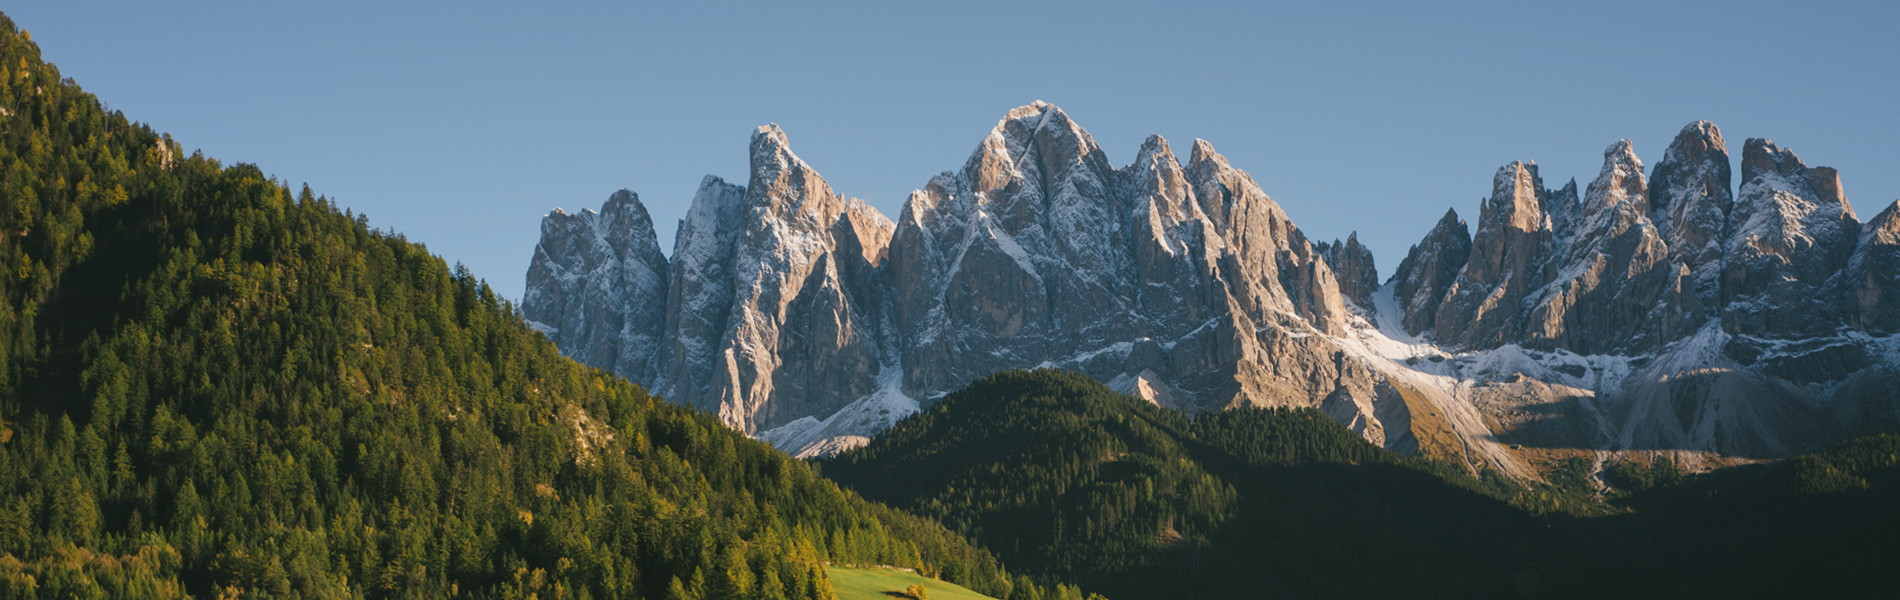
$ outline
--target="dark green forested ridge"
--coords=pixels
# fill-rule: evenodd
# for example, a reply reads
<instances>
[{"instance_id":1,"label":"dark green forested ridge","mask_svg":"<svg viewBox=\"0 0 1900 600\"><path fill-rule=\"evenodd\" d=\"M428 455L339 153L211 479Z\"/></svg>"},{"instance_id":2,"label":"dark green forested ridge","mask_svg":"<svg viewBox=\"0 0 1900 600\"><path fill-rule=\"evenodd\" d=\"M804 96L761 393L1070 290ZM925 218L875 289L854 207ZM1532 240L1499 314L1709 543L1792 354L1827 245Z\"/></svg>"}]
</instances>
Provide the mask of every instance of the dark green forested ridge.
<instances>
[{"instance_id":1,"label":"dark green forested ridge","mask_svg":"<svg viewBox=\"0 0 1900 600\"><path fill-rule=\"evenodd\" d=\"M0 418L0 597L146 597L831 598L823 562L908 566L1001 598L1011 594L1012 580L991 555L929 520L868 502L813 474L806 465L723 427L709 416L659 400L636 386L566 359L483 283L393 233L378 231L309 190L294 191L249 164L220 165L106 108L44 61L28 35L0 16Z\"/></svg>"},{"instance_id":2,"label":"dark green forested ridge","mask_svg":"<svg viewBox=\"0 0 1900 600\"><path fill-rule=\"evenodd\" d=\"M1375 447L1316 410L1241 409L1186 416L1111 391L1085 375L1050 371L1017 371L985 377L860 448L823 463L823 473L868 497L933 516L1000 553L1015 569L1113 591L1117 600L1186 597L1710 597L1858 593L1900 583L1888 565L1900 557L1900 435L1863 438L1826 452L1766 465L1685 477L1666 464L1625 470L1648 478L1651 487L1590 510L1564 509L1586 486L1581 462L1551 469L1552 484L1522 489L1493 476L1476 480L1461 468L1397 456Z\"/></svg>"}]
</instances>

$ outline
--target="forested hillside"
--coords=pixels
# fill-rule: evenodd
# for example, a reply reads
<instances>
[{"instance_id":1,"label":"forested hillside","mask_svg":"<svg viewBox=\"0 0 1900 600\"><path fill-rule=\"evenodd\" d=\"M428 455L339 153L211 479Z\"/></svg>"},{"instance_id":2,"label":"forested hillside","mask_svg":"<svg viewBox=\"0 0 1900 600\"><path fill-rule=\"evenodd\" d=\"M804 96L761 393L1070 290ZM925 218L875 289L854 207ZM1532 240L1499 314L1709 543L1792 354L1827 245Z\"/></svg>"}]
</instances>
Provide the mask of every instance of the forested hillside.
<instances>
[{"instance_id":1,"label":"forested hillside","mask_svg":"<svg viewBox=\"0 0 1900 600\"><path fill-rule=\"evenodd\" d=\"M1659 467L1636 469L1656 480L1645 492L1598 501L1589 499L1581 470L1553 469L1552 484L1524 488L1420 459L1403 459L1376 447L1316 411L1243 409L1201 414L1195 419L1115 393L1082 374L1017 370L984 378L860 448L823 463L823 473L870 498L933 516L995 550L1017 569L1114 591L1117 600L1187 597L1718 597L1828 590L1850 593L1893 584L1897 575L1876 566L1900 557L1900 436L1866 438L1826 453L1688 479L1654 476Z\"/></svg>"},{"instance_id":2,"label":"forested hillside","mask_svg":"<svg viewBox=\"0 0 1900 600\"><path fill-rule=\"evenodd\" d=\"M113 111L43 61L28 34L0 16L0 417L0 597L607 598L831 598L823 562L907 566L1000 598L1011 594L1012 581L991 555L928 520L870 503L813 474L806 465L613 376L568 360L472 274L304 189L294 190L251 164L220 165Z\"/></svg>"}]
</instances>

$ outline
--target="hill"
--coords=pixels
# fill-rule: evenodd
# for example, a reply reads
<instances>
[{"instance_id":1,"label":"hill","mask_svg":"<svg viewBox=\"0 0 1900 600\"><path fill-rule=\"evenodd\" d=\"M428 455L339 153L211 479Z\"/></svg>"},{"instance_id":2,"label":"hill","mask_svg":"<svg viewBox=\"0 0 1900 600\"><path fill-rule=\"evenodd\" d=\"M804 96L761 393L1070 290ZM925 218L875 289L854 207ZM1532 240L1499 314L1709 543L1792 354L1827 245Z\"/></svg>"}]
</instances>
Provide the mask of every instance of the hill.
<instances>
[{"instance_id":1,"label":"hill","mask_svg":"<svg viewBox=\"0 0 1900 600\"><path fill-rule=\"evenodd\" d=\"M1573 480L1520 489L1493 474L1478 480L1446 464L1400 457L1370 444L1316 410L1241 409L1187 416L1112 392L1086 375L1051 371L1017 371L985 377L859 448L822 463L823 474L871 498L935 517L996 551L1019 571L1079 582L1089 589L1114 590L1117 600L1181 597L1528 597L1753 595L1775 581L1799 590L1855 590L1894 578L1872 565L1900 550L1894 478L1900 471L1900 436L1867 437L1834 450L1777 463L1674 479L1600 503L1587 497L1583 465L1550 469Z\"/></svg>"},{"instance_id":2,"label":"hill","mask_svg":"<svg viewBox=\"0 0 1900 600\"><path fill-rule=\"evenodd\" d=\"M833 598L823 566L827 561L898 565L937 575L991 595L1007 596L1013 583L992 555L933 523L862 499L813 474L807 466L723 426L712 416L665 402L628 382L569 360L474 275L304 189L294 190L250 164L223 165L107 108L43 60L28 34L0 16L0 415L0 597L607 598Z\"/></svg>"}]
</instances>

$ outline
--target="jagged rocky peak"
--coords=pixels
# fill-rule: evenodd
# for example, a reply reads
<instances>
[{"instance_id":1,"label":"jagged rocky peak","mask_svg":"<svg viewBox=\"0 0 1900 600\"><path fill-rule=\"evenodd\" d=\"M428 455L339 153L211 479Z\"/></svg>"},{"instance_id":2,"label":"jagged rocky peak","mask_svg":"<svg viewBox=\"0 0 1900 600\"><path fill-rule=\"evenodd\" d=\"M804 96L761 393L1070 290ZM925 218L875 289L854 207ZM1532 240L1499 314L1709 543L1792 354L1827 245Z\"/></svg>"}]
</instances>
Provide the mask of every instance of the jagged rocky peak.
<instances>
[{"instance_id":1,"label":"jagged rocky peak","mask_svg":"<svg viewBox=\"0 0 1900 600\"><path fill-rule=\"evenodd\" d=\"M792 152L787 136L777 124L768 124L755 129L751 142L751 170L746 199L749 220L760 223L775 221L808 230L829 227L845 207L846 200L834 191L820 175Z\"/></svg>"},{"instance_id":2,"label":"jagged rocky peak","mask_svg":"<svg viewBox=\"0 0 1900 600\"><path fill-rule=\"evenodd\" d=\"M1573 178L1558 190L1546 192L1543 197L1542 208L1551 221L1553 233L1558 240L1567 240L1575 236L1583 218L1585 209L1579 199L1576 180Z\"/></svg>"},{"instance_id":3,"label":"jagged rocky peak","mask_svg":"<svg viewBox=\"0 0 1900 600\"><path fill-rule=\"evenodd\" d=\"M1845 196L1835 169L1824 167L1809 168L1791 151L1764 139L1750 138L1745 144L1742 165L1743 182L1729 216L1722 295L1725 301L1722 325L1728 332L1779 336L1821 334L1832 331L1841 314L1818 293L1823 284L1849 262L1859 238L1860 223Z\"/></svg>"},{"instance_id":4,"label":"jagged rocky peak","mask_svg":"<svg viewBox=\"0 0 1900 600\"><path fill-rule=\"evenodd\" d=\"M1186 171L1192 187L1228 255L1233 257L1230 273L1226 273L1229 290L1244 315L1256 324L1274 324L1294 328L1308 326L1329 333L1343 332L1347 313L1330 270L1276 202L1262 191L1247 172L1236 169L1205 140L1196 139ZM1284 317L1289 312L1299 319L1290 322Z\"/></svg>"},{"instance_id":5,"label":"jagged rocky peak","mask_svg":"<svg viewBox=\"0 0 1900 600\"><path fill-rule=\"evenodd\" d=\"M776 124L757 128L751 139L751 168L733 262L734 291L730 317L719 347L723 362L703 386L707 395L695 404L716 408L723 422L751 433L811 414L835 410L840 402L871 394L881 365L875 271L850 267L877 243L888 222L867 215L859 202L856 222L848 215L854 204L833 191L824 178L792 152L787 136ZM836 234L842 229L854 235L841 253ZM675 389L694 386L694 382L679 382Z\"/></svg>"},{"instance_id":6,"label":"jagged rocky peak","mask_svg":"<svg viewBox=\"0 0 1900 600\"><path fill-rule=\"evenodd\" d=\"M670 344L663 367L653 381L644 381L665 396L686 404L702 404L721 348L721 339L732 311L734 292L734 262L744 206L746 187L729 184L719 177L706 175L694 195L686 217L678 222L664 322Z\"/></svg>"},{"instance_id":7,"label":"jagged rocky peak","mask_svg":"<svg viewBox=\"0 0 1900 600\"><path fill-rule=\"evenodd\" d=\"M946 390L996 370L1018 367L1026 360L1056 358L1128 339L1140 328L1133 310L1132 202L1096 141L1059 108L1041 101L1009 111L975 149L960 172L944 172L910 197L891 243L891 271L899 326L906 344L905 389L918 393Z\"/></svg>"},{"instance_id":8,"label":"jagged rocky peak","mask_svg":"<svg viewBox=\"0 0 1900 600\"><path fill-rule=\"evenodd\" d=\"M1840 281L1844 295L1840 304L1849 308L1848 325L1886 333L1900 332L1900 201L1896 201L1869 221L1862 229L1858 247Z\"/></svg>"},{"instance_id":9,"label":"jagged rocky peak","mask_svg":"<svg viewBox=\"0 0 1900 600\"><path fill-rule=\"evenodd\" d=\"M636 195L625 189L612 194L599 211L587 210L571 215L558 209L543 217L542 235L528 273L522 308L523 316L573 358L631 376L648 377L655 371L661 351L661 323L632 316L664 313L667 293L668 260L659 248L650 216Z\"/></svg>"},{"instance_id":10,"label":"jagged rocky peak","mask_svg":"<svg viewBox=\"0 0 1900 600\"><path fill-rule=\"evenodd\" d=\"M1732 187L1729 157L1720 129L1709 121L1697 121L1684 127L1674 139L1662 159L1653 168L1649 191L1651 218L1662 230L1673 260L1690 270L1694 289L1705 310L1713 310L1718 304L1725 242L1723 235L1732 200Z\"/></svg>"},{"instance_id":11,"label":"jagged rocky peak","mask_svg":"<svg viewBox=\"0 0 1900 600\"><path fill-rule=\"evenodd\" d=\"M1547 349L1561 348L1588 355L1624 351L1647 351L1694 331L1701 321L1700 307L1684 279L1688 272L1668 260L1668 248L1648 216L1648 191L1642 164L1628 139L1607 147L1599 176L1588 186L1575 232L1567 242L1555 281L1531 296L1524 341L1528 347Z\"/></svg>"},{"instance_id":12,"label":"jagged rocky peak","mask_svg":"<svg viewBox=\"0 0 1900 600\"><path fill-rule=\"evenodd\" d=\"M1518 161L1501 167L1494 177L1492 195L1482 204L1478 227L1474 234L1470 258L1439 306L1435 321L1435 337L1439 343L1455 348L1489 348L1522 339L1521 300L1548 283L1554 275L1555 240L1551 221L1542 208L1550 193L1543 186L1535 163Z\"/></svg>"},{"instance_id":13,"label":"jagged rocky peak","mask_svg":"<svg viewBox=\"0 0 1900 600\"><path fill-rule=\"evenodd\" d=\"M1452 208L1446 213L1418 244L1413 246L1388 282L1394 289L1394 298L1401 311L1401 324L1410 335L1418 335L1434 328L1440 303L1469 259L1472 241L1468 227Z\"/></svg>"},{"instance_id":14,"label":"jagged rocky peak","mask_svg":"<svg viewBox=\"0 0 1900 600\"><path fill-rule=\"evenodd\" d=\"M1331 267L1337 279L1340 295L1361 311L1369 314L1376 311L1371 297L1379 288L1376 265L1371 251L1359 243L1355 230L1344 242L1336 241L1318 244L1318 251L1327 264Z\"/></svg>"},{"instance_id":15,"label":"jagged rocky peak","mask_svg":"<svg viewBox=\"0 0 1900 600\"><path fill-rule=\"evenodd\" d=\"M1132 227L1135 305L1143 320L1140 325L1147 336L1173 337L1199 327L1208 317L1214 303L1213 292L1221 241L1194 194L1186 173L1164 138L1151 134L1143 143L1134 162L1120 171L1134 210Z\"/></svg>"}]
</instances>

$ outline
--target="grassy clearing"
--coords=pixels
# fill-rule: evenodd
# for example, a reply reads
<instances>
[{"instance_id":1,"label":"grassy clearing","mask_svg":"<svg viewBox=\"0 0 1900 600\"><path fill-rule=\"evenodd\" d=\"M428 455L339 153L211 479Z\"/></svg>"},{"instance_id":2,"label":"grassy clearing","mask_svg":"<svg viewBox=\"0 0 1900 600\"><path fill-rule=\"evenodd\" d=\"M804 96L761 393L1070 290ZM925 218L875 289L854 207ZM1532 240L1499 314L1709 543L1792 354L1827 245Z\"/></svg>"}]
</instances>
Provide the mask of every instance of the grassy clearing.
<instances>
[{"instance_id":1,"label":"grassy clearing","mask_svg":"<svg viewBox=\"0 0 1900 600\"><path fill-rule=\"evenodd\" d=\"M991 597L980 594L951 583L921 576L910 572L887 568L858 568L834 566L826 567L828 578L839 600L895 600L908 597L902 593L907 586L920 584L925 587L930 600L996 600Z\"/></svg>"},{"instance_id":2,"label":"grassy clearing","mask_svg":"<svg viewBox=\"0 0 1900 600\"><path fill-rule=\"evenodd\" d=\"M1392 382L1393 387L1398 391L1410 415L1411 432L1419 444L1419 455L1450 462L1456 465L1469 465L1471 461L1464 448L1464 444L1446 419L1438 415L1438 408L1418 392L1396 382Z\"/></svg>"}]
</instances>

